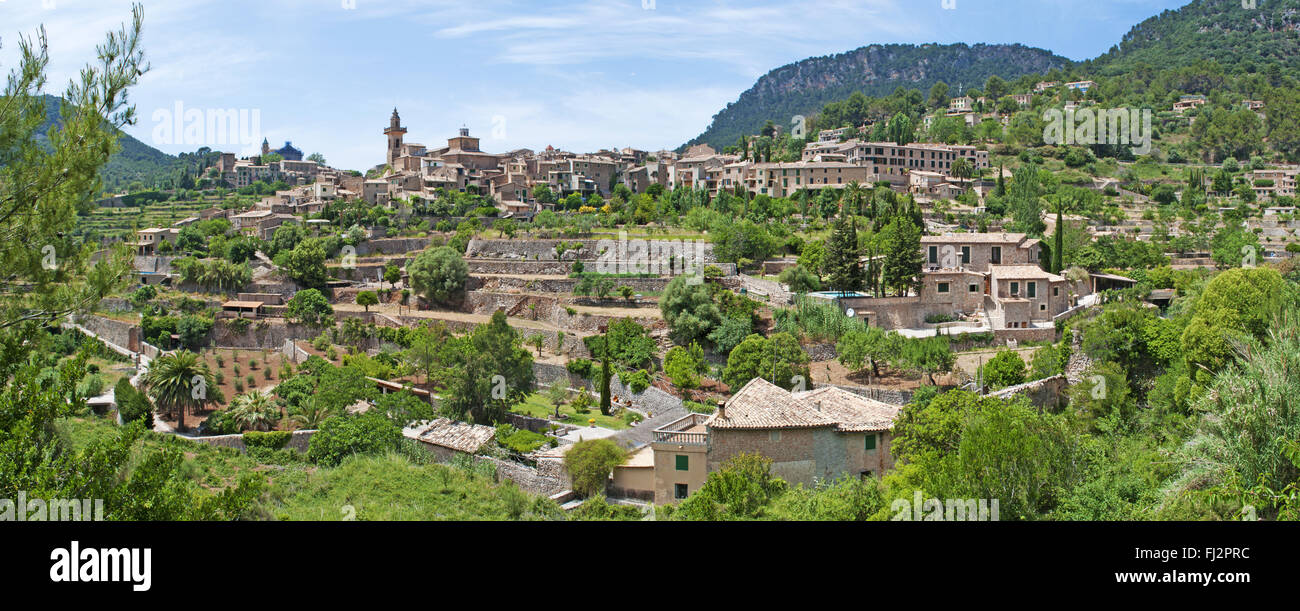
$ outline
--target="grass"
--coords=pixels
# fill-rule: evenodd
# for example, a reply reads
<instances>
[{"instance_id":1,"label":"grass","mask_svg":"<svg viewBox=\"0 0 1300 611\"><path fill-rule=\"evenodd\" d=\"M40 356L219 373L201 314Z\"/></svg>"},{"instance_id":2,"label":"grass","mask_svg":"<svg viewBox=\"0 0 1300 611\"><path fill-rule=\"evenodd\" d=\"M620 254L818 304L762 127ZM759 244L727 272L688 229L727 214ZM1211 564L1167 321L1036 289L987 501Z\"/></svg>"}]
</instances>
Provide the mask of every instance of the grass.
<instances>
[{"instance_id":1,"label":"grass","mask_svg":"<svg viewBox=\"0 0 1300 611\"><path fill-rule=\"evenodd\" d=\"M146 434L126 469L138 464L146 450L170 449L180 452L184 459L180 473L195 486L210 495L234 483L241 473L254 472L264 476L270 487L254 513L262 519L301 520L340 520L350 516L358 520L497 520L564 519L564 515L552 501L523 492L512 483L495 484L491 478L458 467L435 463L423 464L396 452L381 456L351 456L336 468L320 468L305 462L267 466L236 450L214 447L152 432ZM109 419L100 417L65 418L56 424L57 432L73 451L80 451L96 441L110 439L119 430Z\"/></svg>"},{"instance_id":2,"label":"grass","mask_svg":"<svg viewBox=\"0 0 1300 611\"><path fill-rule=\"evenodd\" d=\"M569 415L569 419L563 422L587 427L589 419L596 419L595 425L599 427L616 430L621 430L629 427L618 417L601 415L598 403L585 414L579 414L569 405L560 406L560 413ZM525 401L513 407L511 412L539 418L548 418L555 413L555 408L542 394L534 393L528 396Z\"/></svg>"},{"instance_id":3,"label":"grass","mask_svg":"<svg viewBox=\"0 0 1300 611\"><path fill-rule=\"evenodd\" d=\"M344 460L340 466L311 473L298 471L288 476L272 490L268 506L277 520L342 520L350 517L357 520L497 520L562 519L563 515L553 501L527 494L509 482L499 485L486 478L455 467L439 464L418 465L400 454L393 453L381 456L354 456Z\"/></svg>"}]
</instances>

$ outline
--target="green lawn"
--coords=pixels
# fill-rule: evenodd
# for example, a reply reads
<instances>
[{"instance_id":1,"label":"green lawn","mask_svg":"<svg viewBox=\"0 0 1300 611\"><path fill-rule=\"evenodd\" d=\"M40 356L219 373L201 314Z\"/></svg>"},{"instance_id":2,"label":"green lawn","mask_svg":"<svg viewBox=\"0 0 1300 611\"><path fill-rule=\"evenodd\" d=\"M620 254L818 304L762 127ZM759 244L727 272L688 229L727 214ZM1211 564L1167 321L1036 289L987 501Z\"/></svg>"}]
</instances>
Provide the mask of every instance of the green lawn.
<instances>
[{"instance_id":1,"label":"green lawn","mask_svg":"<svg viewBox=\"0 0 1300 611\"><path fill-rule=\"evenodd\" d=\"M563 422L570 424L588 426L588 420L594 418L596 426L609 429L618 430L629 428L620 418L601 415L598 402L585 414L578 414L567 404L560 407L560 413L569 415L569 419ZM548 418L556 412L554 407L543 394L533 393L522 403L518 404L511 409L512 412L539 418Z\"/></svg>"}]
</instances>

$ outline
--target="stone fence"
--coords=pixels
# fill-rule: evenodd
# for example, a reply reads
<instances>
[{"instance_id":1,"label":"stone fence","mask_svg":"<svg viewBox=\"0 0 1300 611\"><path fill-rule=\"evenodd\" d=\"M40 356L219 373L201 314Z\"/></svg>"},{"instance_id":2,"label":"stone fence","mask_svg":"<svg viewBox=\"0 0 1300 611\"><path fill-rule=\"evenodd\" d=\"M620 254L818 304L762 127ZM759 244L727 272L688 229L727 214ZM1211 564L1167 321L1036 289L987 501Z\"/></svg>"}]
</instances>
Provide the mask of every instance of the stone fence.
<instances>
[{"instance_id":1,"label":"stone fence","mask_svg":"<svg viewBox=\"0 0 1300 611\"><path fill-rule=\"evenodd\" d=\"M242 434L224 435L197 437L191 437L177 434L172 436L178 439L182 439L215 447L222 447L234 449L243 452L248 451ZM299 430L291 432L290 438L283 447L303 453L307 451L311 437L318 431L315 430Z\"/></svg>"}]
</instances>

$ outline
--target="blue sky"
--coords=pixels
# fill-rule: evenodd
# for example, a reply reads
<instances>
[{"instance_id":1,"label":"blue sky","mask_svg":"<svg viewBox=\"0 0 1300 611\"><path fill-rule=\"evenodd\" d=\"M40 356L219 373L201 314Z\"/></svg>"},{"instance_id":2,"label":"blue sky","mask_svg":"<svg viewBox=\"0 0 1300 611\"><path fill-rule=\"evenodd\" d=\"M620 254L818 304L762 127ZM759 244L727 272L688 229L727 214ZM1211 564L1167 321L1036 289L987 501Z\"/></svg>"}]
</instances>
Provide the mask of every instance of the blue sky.
<instances>
[{"instance_id":1,"label":"blue sky","mask_svg":"<svg viewBox=\"0 0 1300 611\"><path fill-rule=\"evenodd\" d=\"M260 131L276 148L288 139L305 152L320 152L335 166L362 170L384 160L383 129L394 106L400 110L409 141L438 146L464 124L490 152L551 146L576 151L628 146L651 150L675 147L703 131L713 115L770 69L811 56L835 54L873 43L1017 43L1044 48L1074 60L1092 58L1119 41L1132 25L1189 0L585 0L145 0L144 48L152 69L130 93L141 121L126 131L169 154L195 150L201 145L159 131L178 103L189 110L240 109L257 112ZM129 0L0 0L0 68L7 72L15 65L18 33L29 34L44 23L50 44L49 92L59 94L108 31L130 18ZM219 144L206 132L198 138L216 150L241 148Z\"/></svg>"}]
</instances>

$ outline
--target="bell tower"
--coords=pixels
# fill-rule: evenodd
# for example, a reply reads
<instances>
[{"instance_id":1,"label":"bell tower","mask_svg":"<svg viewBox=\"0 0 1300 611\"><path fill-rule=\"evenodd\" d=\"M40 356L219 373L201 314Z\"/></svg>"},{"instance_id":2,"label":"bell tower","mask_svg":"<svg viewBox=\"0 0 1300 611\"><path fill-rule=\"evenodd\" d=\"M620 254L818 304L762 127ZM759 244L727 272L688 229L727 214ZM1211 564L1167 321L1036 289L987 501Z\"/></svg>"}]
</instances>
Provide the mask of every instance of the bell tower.
<instances>
[{"instance_id":1,"label":"bell tower","mask_svg":"<svg viewBox=\"0 0 1300 611\"><path fill-rule=\"evenodd\" d=\"M407 130L401 126L398 111L394 108L390 121L390 126L383 131L388 140L387 151L387 163L391 168L395 161L400 155L403 137Z\"/></svg>"}]
</instances>

